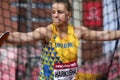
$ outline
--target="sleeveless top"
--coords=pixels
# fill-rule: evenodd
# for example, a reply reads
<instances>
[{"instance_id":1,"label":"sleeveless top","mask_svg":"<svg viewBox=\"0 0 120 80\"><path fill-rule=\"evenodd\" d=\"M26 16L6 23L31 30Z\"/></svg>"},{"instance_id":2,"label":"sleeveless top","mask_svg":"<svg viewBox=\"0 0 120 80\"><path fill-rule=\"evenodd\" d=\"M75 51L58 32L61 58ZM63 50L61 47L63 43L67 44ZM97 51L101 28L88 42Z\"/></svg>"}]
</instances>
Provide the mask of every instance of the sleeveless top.
<instances>
[{"instance_id":1,"label":"sleeveless top","mask_svg":"<svg viewBox=\"0 0 120 80\"><path fill-rule=\"evenodd\" d=\"M41 58L43 59L43 63L42 63L40 72L38 78L38 80L73 80L73 78L74 78L77 71L77 57L78 49L79 41L75 35L73 26L69 24L68 27L68 32L66 36L66 38L62 39L60 37L58 34L58 33L54 24L53 23L51 28L53 32L52 35L52 36L50 40L48 45L45 46L42 50Z\"/></svg>"}]
</instances>

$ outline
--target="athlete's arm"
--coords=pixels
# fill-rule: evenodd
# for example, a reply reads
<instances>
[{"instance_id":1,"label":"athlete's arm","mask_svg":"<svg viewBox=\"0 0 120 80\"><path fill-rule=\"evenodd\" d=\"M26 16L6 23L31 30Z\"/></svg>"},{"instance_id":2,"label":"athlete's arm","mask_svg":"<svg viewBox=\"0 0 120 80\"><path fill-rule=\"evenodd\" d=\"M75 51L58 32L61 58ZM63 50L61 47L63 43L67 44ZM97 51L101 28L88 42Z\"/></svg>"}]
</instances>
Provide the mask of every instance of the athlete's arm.
<instances>
[{"instance_id":1,"label":"athlete's arm","mask_svg":"<svg viewBox=\"0 0 120 80\"><path fill-rule=\"evenodd\" d=\"M107 31L96 31L88 29L84 27L82 27L78 30L81 31L81 35L82 33L81 37L82 39L89 40L103 41L113 40L118 39L120 38L120 31L115 31L113 30L109 31L111 30Z\"/></svg>"},{"instance_id":2,"label":"athlete's arm","mask_svg":"<svg viewBox=\"0 0 120 80\"><path fill-rule=\"evenodd\" d=\"M45 27L42 27L38 28L35 30L31 32L25 33L18 32L14 32L10 33L8 38L7 41L7 42L11 43L20 44L28 43L35 42L39 40L41 40L47 35L48 29Z\"/></svg>"}]
</instances>

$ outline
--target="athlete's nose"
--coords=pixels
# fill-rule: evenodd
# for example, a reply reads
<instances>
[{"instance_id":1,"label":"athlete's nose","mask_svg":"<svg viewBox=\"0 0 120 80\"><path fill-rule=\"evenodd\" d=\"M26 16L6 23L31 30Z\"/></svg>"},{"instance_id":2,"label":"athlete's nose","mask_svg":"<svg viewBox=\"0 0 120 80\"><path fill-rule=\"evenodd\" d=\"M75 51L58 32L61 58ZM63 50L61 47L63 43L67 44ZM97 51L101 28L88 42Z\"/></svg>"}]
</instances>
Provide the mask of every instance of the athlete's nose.
<instances>
[{"instance_id":1,"label":"athlete's nose","mask_svg":"<svg viewBox=\"0 0 120 80\"><path fill-rule=\"evenodd\" d=\"M58 12L55 12L54 15L56 17L58 17Z\"/></svg>"}]
</instances>

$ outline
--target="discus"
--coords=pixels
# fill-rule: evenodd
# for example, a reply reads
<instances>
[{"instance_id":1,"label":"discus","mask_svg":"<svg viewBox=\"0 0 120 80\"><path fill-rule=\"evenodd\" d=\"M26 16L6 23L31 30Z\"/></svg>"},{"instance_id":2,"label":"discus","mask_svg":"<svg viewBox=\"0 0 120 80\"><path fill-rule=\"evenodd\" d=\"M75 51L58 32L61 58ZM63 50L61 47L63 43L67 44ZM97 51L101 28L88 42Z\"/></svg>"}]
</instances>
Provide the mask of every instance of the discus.
<instances>
[{"instance_id":1,"label":"discus","mask_svg":"<svg viewBox=\"0 0 120 80\"><path fill-rule=\"evenodd\" d=\"M2 46L4 41L6 41L9 35L9 32L5 32L1 34L0 37L0 48Z\"/></svg>"}]
</instances>

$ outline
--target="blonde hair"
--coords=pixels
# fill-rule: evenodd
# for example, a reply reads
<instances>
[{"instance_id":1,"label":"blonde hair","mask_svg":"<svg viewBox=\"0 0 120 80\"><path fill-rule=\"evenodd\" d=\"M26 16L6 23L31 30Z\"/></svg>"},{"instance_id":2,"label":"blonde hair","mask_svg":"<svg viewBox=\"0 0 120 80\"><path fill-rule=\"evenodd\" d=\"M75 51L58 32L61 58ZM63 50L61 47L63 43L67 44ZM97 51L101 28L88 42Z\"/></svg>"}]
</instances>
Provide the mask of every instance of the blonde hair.
<instances>
[{"instance_id":1,"label":"blonde hair","mask_svg":"<svg viewBox=\"0 0 120 80\"><path fill-rule=\"evenodd\" d=\"M70 4L71 0L53 0L53 4L56 3L61 3L65 5L68 11L72 11L71 2Z\"/></svg>"}]
</instances>

